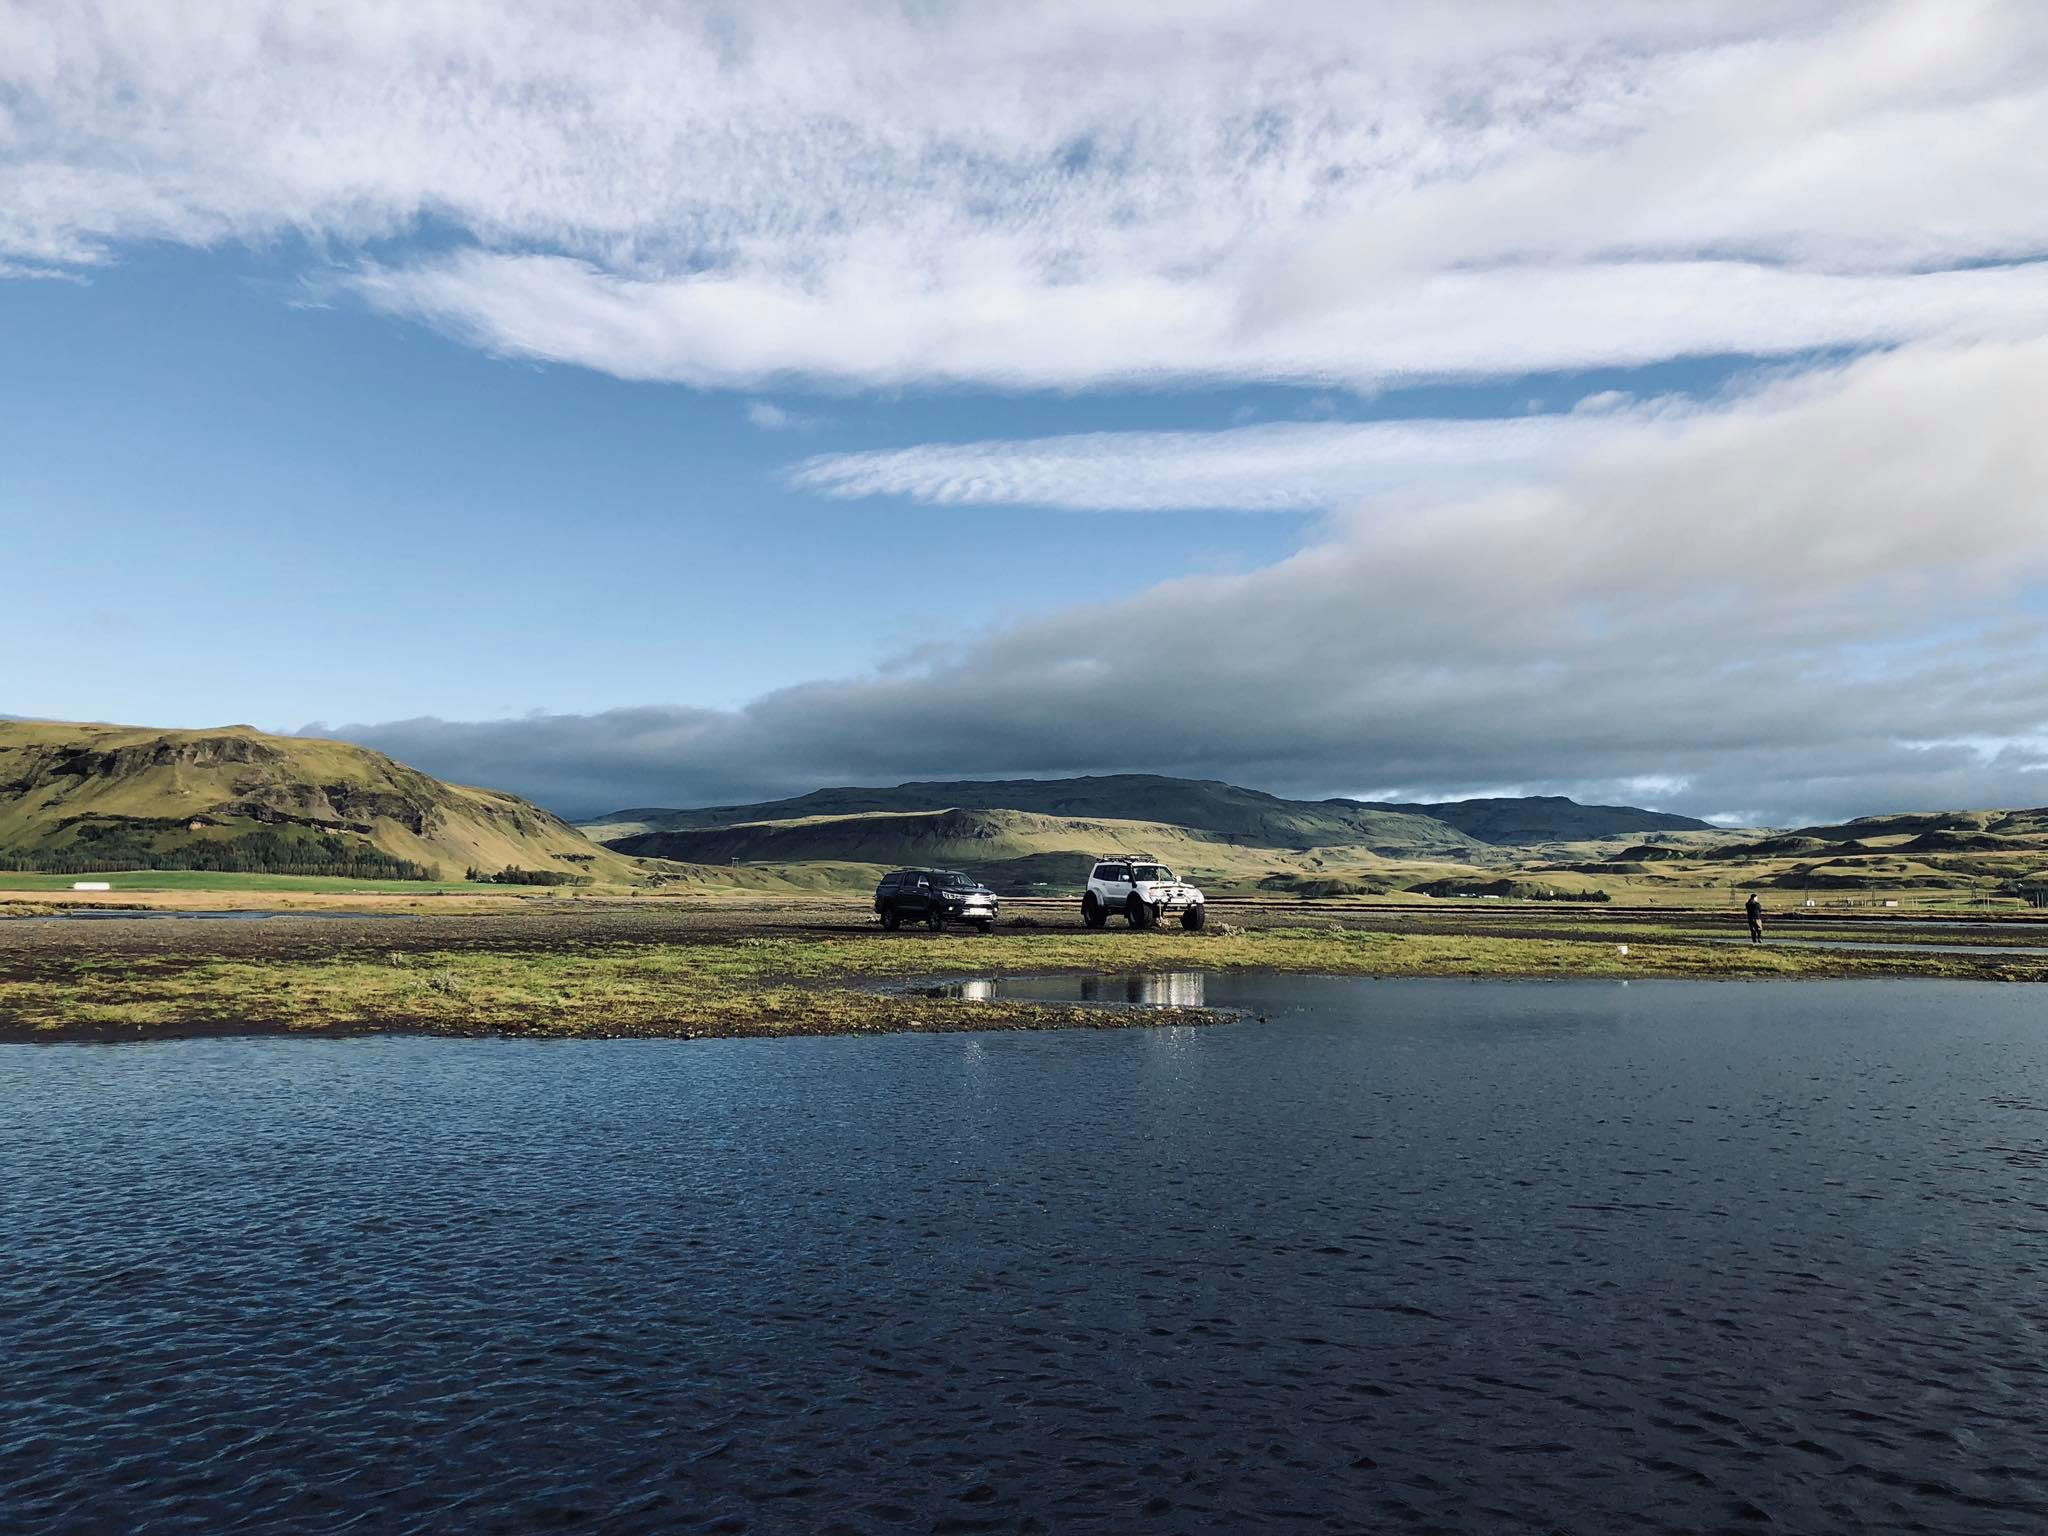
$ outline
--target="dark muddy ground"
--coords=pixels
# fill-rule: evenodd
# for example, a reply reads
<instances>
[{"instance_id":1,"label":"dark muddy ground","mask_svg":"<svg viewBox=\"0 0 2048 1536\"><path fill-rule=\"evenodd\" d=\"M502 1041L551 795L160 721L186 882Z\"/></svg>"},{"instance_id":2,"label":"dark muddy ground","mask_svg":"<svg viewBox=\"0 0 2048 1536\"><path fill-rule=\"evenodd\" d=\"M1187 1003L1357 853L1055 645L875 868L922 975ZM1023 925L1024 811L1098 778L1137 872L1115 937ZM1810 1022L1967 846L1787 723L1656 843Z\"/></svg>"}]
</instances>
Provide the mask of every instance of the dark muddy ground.
<instances>
[{"instance_id":1,"label":"dark muddy ground","mask_svg":"<svg viewBox=\"0 0 2048 1536\"><path fill-rule=\"evenodd\" d=\"M582 902L541 907L526 903L497 912L407 915L345 923L317 914L271 916L259 922L169 921L155 917L101 915L89 920L0 920L0 981L31 979L51 962L69 969L84 955L112 958L304 960L466 950L508 952L572 950L580 946L725 944L747 937L798 938L880 934L870 911L860 902L843 900L780 905L693 904L665 901ZM1424 909L1296 903L1236 903L1212 902L1212 922L1252 929L1341 927L1354 931L1614 942L1727 938L1744 932L1739 913L1617 912L1594 908ZM1911 917L1803 919L1773 917L1767 931L1774 938L1850 943L1875 941L2048 947L2048 922L2004 921L1989 930L1967 922L1916 923ZM1079 916L1064 904L1013 903L1004 915L1002 929L1080 930ZM934 936L908 929L888 939L909 951Z\"/></svg>"}]
</instances>

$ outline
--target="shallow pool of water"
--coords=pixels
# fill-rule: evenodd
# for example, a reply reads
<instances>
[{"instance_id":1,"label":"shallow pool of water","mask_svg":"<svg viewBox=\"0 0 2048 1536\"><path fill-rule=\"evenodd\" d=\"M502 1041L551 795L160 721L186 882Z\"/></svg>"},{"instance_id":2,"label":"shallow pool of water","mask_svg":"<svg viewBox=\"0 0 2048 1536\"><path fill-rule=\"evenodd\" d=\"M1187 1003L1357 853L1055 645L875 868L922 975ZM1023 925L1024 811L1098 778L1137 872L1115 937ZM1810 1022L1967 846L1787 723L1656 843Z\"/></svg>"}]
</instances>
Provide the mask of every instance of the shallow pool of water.
<instances>
[{"instance_id":1,"label":"shallow pool of water","mask_svg":"<svg viewBox=\"0 0 2048 1536\"><path fill-rule=\"evenodd\" d=\"M1370 1531L1855 1530L2035 1533L2048 1528L2048 992L1963 983L1474 983L1209 976L1200 1000L1267 1015L1226 1027L742 1041L214 1040L117 1047L0 1047L1 1528L11 1531Z\"/></svg>"},{"instance_id":2,"label":"shallow pool of water","mask_svg":"<svg viewBox=\"0 0 2048 1536\"><path fill-rule=\"evenodd\" d=\"M1008 1001L1125 1006L1200 1008L1208 1005L1212 977L1201 971L1055 974L964 977L881 984L887 990L972 1001ZM1215 977L1218 998L1231 989L1229 977Z\"/></svg>"},{"instance_id":3,"label":"shallow pool of water","mask_svg":"<svg viewBox=\"0 0 2048 1536\"><path fill-rule=\"evenodd\" d=\"M2048 947L2041 944L2012 944L1934 941L1838 939L1791 938L1768 934L1764 945L1800 949L1963 955L2019 955L2048 956ZM1746 935L1708 935L1699 937L1699 942L1749 947L1752 942Z\"/></svg>"}]
</instances>

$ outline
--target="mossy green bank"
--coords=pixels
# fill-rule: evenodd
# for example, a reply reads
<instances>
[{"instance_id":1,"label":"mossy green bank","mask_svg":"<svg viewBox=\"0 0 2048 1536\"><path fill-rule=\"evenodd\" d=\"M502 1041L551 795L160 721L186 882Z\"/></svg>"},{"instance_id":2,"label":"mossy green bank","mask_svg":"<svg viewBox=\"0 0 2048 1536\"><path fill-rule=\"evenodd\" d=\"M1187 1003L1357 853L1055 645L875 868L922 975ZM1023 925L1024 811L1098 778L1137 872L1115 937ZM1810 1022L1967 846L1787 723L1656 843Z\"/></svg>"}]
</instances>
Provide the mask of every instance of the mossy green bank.
<instances>
[{"instance_id":1,"label":"mossy green bank","mask_svg":"<svg viewBox=\"0 0 2048 1536\"><path fill-rule=\"evenodd\" d=\"M687 1036L780 1035L1211 1022L1220 1016L1196 1010L1103 1010L939 999L876 987L881 980L1073 971L1253 970L1395 977L1534 978L1663 978L1938 977L2048 980L2048 957L1735 948L1709 944L1596 942L1373 932L1331 927L1206 934L1054 932L902 939L878 935L735 936L681 943L600 943L555 949L459 947L285 957L64 953L0 983L0 1035L15 1039L168 1037L193 1034L393 1031L544 1036Z\"/></svg>"}]
</instances>

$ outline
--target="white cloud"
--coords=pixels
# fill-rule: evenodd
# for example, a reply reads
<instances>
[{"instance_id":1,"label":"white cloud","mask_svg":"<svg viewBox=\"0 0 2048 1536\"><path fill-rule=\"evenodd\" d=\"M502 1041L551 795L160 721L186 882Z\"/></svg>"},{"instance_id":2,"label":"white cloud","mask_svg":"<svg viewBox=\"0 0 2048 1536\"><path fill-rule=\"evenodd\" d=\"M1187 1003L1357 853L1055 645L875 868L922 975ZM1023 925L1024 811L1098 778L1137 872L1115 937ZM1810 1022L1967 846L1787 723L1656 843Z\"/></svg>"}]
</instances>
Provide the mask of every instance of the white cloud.
<instances>
[{"instance_id":1,"label":"white cloud","mask_svg":"<svg viewBox=\"0 0 2048 1536\"><path fill-rule=\"evenodd\" d=\"M0 259L0 280L55 280L75 282L85 281L82 275L67 268L42 265L31 262L16 262Z\"/></svg>"},{"instance_id":2,"label":"white cloud","mask_svg":"<svg viewBox=\"0 0 2048 1536\"><path fill-rule=\"evenodd\" d=\"M230 0L197 9L138 0L15 0L0 16L0 257L18 266L91 265L142 239L204 244L308 235L350 270L368 242L386 242L358 276L368 298L513 355L565 360L629 377L748 387L789 376L855 385L950 381L1066 387L1116 381L1266 378L1347 383L1642 362L1691 352L1761 352L2037 334L2048 316L2048 276L1983 266L2048 250L2048 11L2025 0L1658 1L1566 7L1477 0L1443 6L1079 3L576 7L563 0L370 0L341 8ZM464 238L434 255L402 239L429 221Z\"/></svg>"},{"instance_id":3,"label":"white cloud","mask_svg":"<svg viewBox=\"0 0 2048 1536\"><path fill-rule=\"evenodd\" d=\"M1445 273L1363 294L1347 308L1245 328L1230 283L1136 274L1087 283L1047 284L1005 259L999 269L960 273L936 292L898 257L840 266L822 286L722 273L651 279L619 276L570 258L470 251L396 270L367 270L354 284L376 306L432 322L504 355L575 362L620 376L716 386L806 377L850 386L944 382L1038 388L1190 381L1338 382L1370 387L1403 380L1645 365L1672 357L1735 353L1778 355L1832 347L1872 347L1923 339L2021 338L2048 332L2048 263L1928 274L1823 274L1734 262L1654 262Z\"/></svg>"},{"instance_id":4,"label":"white cloud","mask_svg":"<svg viewBox=\"0 0 2048 1536\"><path fill-rule=\"evenodd\" d=\"M1553 469L1626 430L1620 416L1583 417L1574 415L1499 419L1267 424L1210 432L1093 433L1024 441L988 441L815 456L793 467L790 479L800 487L839 497L898 495L933 504L1014 504L1097 510L1222 509L1264 511L1322 510L1372 499L1441 497ZM1649 429L1648 412L1629 418L1636 431Z\"/></svg>"},{"instance_id":5,"label":"white cloud","mask_svg":"<svg viewBox=\"0 0 2048 1536\"><path fill-rule=\"evenodd\" d=\"M744 414L749 423L762 431L775 432L809 432L827 424L825 418L809 414L795 412L772 402L756 400L747 403Z\"/></svg>"},{"instance_id":6,"label":"white cloud","mask_svg":"<svg viewBox=\"0 0 2048 1536\"><path fill-rule=\"evenodd\" d=\"M1992 798L2038 778L2048 701L2040 402L2048 393L2048 8L2027 0L1611 0L1593 5L1234 0L583 6L564 0L214 0L0 0L0 267L83 274L139 243L307 242L337 289L500 353L711 387L987 385L1050 388L1265 380L1350 385L1647 364L1685 355L1877 352L1685 417L1619 399L1578 414L1469 426L1272 425L1219 434L928 447L807 462L803 482L833 493L1092 506L1339 506L1317 543L1266 571L1200 577L996 630L950 654L772 693L741 712L651 710L489 725L374 727L436 767L485 748L578 799L673 781L676 799L760 781L1105 767L1099 719L1117 719L1133 766L1211 771L1281 786L1685 783L1690 808L1845 808Z\"/></svg>"},{"instance_id":7,"label":"white cloud","mask_svg":"<svg viewBox=\"0 0 2048 1536\"><path fill-rule=\"evenodd\" d=\"M1058 611L868 676L818 681L767 695L741 711L666 711L467 726L425 721L353 732L430 767L475 776L484 766L546 794L562 762L578 763L578 809L601 810L596 784L638 803L744 797L763 788L970 774L1135 770L1199 773L1308 793L1387 783L1456 794L1511 783L1620 800L1649 787L1671 808L1760 819L2037 800L2048 729L2048 618L2022 600L2048 580L2048 538L2040 519L2048 452L2033 406L2048 389L2048 341L1894 352L1769 384L1718 411L1633 425L1579 457L1537 466L1489 489L1390 517L1370 507L1332 519L1322 542L1253 574L1187 577L1123 600Z\"/></svg>"}]
</instances>

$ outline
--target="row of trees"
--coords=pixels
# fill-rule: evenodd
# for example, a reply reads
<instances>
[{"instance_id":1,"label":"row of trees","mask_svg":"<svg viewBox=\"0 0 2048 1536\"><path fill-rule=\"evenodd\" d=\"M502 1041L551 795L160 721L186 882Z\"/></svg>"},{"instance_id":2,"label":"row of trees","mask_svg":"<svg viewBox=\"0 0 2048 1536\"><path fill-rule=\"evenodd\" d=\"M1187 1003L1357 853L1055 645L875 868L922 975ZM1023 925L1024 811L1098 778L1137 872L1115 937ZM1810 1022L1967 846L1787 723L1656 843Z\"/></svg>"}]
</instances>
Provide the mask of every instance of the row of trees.
<instances>
[{"instance_id":1,"label":"row of trees","mask_svg":"<svg viewBox=\"0 0 2048 1536\"><path fill-rule=\"evenodd\" d=\"M494 873L487 873L475 867L465 870L465 879L474 883L492 883L531 886L587 886L595 883L594 877L547 870L529 870L516 865L510 865Z\"/></svg>"},{"instance_id":2,"label":"row of trees","mask_svg":"<svg viewBox=\"0 0 2048 1536\"><path fill-rule=\"evenodd\" d=\"M384 853L363 839L330 832L258 828L226 838L195 837L161 846L157 839L183 836L186 823L167 819L124 818L80 821L69 828L71 840L65 845L37 850L0 853L0 870L82 875L135 869L324 876L358 879L432 880L438 877L434 869Z\"/></svg>"}]
</instances>

